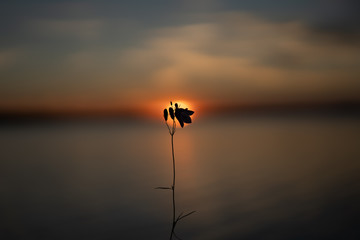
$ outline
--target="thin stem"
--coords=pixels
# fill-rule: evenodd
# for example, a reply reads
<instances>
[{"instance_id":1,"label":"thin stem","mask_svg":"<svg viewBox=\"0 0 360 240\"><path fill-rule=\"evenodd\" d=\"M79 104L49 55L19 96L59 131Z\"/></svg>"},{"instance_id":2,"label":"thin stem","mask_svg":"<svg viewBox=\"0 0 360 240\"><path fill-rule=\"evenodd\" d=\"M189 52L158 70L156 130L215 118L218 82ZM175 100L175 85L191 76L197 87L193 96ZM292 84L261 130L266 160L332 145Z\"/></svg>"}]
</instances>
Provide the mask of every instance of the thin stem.
<instances>
[{"instance_id":1,"label":"thin stem","mask_svg":"<svg viewBox=\"0 0 360 240\"><path fill-rule=\"evenodd\" d=\"M173 221L175 221L175 173L176 175L175 166L174 147L173 140L173 135L171 135L172 150L173 166Z\"/></svg>"},{"instance_id":2,"label":"thin stem","mask_svg":"<svg viewBox=\"0 0 360 240\"><path fill-rule=\"evenodd\" d=\"M165 122L170 134L172 133L168 124L166 120Z\"/></svg>"},{"instance_id":3,"label":"thin stem","mask_svg":"<svg viewBox=\"0 0 360 240\"><path fill-rule=\"evenodd\" d=\"M171 142L172 150L173 168L173 176L172 193L173 211L173 219L172 228L171 232L170 239L171 240L173 235L176 222L175 219L175 213L176 209L175 200L175 176L176 178L175 164L174 147L174 142L173 140L174 130L172 135L171 133Z\"/></svg>"}]
</instances>

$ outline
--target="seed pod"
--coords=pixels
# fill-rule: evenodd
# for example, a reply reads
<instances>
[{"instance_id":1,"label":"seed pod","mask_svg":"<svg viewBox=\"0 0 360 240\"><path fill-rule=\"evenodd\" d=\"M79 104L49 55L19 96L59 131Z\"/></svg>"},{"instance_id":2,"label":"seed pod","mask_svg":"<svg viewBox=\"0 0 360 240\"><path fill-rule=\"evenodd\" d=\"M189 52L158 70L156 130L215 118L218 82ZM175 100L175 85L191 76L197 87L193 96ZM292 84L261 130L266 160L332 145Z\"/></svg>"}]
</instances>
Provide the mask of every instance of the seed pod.
<instances>
[{"instance_id":1,"label":"seed pod","mask_svg":"<svg viewBox=\"0 0 360 240\"><path fill-rule=\"evenodd\" d=\"M168 113L167 109L164 109L164 118L166 122L168 118Z\"/></svg>"},{"instance_id":2,"label":"seed pod","mask_svg":"<svg viewBox=\"0 0 360 240\"><path fill-rule=\"evenodd\" d=\"M172 107L169 107L169 110L170 116L173 120L175 116L174 115L174 111Z\"/></svg>"}]
</instances>

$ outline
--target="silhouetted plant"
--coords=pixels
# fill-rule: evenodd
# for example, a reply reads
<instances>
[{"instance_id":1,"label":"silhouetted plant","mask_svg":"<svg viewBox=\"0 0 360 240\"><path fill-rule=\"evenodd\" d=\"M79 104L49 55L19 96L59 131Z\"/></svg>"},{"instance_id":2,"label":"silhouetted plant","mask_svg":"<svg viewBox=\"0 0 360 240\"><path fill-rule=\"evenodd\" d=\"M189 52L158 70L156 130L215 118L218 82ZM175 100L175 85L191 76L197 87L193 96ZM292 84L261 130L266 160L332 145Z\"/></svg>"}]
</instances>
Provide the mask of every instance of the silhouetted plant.
<instances>
[{"instance_id":1,"label":"silhouetted plant","mask_svg":"<svg viewBox=\"0 0 360 240\"><path fill-rule=\"evenodd\" d=\"M173 182L171 187L157 187L156 189L172 190L172 192L173 217L172 218L172 227L170 236L169 240L173 239L173 236L178 239L181 239L175 235L175 230L176 224L181 220L190 215L196 211L192 211L186 214L183 213L183 212L176 217L175 191L175 183L176 177L175 179L176 174L175 167L174 142L173 137L176 131L176 123L175 118L177 119L183 129L185 123L190 124L192 121L190 116L195 112L190 110L181 108L176 102L174 107L171 101L169 109L170 110L164 109L163 113L165 122L170 134L171 138L172 157L173 163ZM168 118L169 114L172 121L171 128L168 123Z\"/></svg>"}]
</instances>

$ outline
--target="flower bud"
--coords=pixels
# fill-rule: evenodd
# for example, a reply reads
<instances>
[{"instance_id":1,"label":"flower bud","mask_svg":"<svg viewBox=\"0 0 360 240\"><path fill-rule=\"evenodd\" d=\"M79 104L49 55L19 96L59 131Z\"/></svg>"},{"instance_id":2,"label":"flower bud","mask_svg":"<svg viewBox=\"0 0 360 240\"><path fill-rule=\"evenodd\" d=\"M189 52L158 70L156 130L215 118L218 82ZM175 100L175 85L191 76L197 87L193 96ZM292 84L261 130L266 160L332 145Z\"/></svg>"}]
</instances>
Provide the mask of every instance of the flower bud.
<instances>
[{"instance_id":1,"label":"flower bud","mask_svg":"<svg viewBox=\"0 0 360 240\"><path fill-rule=\"evenodd\" d=\"M167 109L164 109L164 118L166 122L168 118L168 113Z\"/></svg>"},{"instance_id":2,"label":"flower bud","mask_svg":"<svg viewBox=\"0 0 360 240\"><path fill-rule=\"evenodd\" d=\"M169 108L170 117L173 119L174 119L174 111L172 107Z\"/></svg>"}]
</instances>

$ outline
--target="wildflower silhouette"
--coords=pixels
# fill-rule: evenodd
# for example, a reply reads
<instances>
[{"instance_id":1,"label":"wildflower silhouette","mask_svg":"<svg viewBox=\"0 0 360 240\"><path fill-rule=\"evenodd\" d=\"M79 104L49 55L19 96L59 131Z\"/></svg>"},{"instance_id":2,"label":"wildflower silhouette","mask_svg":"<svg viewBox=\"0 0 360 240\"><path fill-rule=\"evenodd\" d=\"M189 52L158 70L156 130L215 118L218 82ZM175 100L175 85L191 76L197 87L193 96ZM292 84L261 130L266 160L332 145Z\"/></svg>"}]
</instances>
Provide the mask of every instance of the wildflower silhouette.
<instances>
[{"instance_id":1,"label":"wildflower silhouette","mask_svg":"<svg viewBox=\"0 0 360 240\"><path fill-rule=\"evenodd\" d=\"M175 109L171 101L169 110L165 109L163 110L163 114L165 122L171 136L172 157L173 163L173 182L171 187L157 187L156 189L172 190L172 192L173 217L172 218L172 227L170 236L170 240L174 238L180 239L175 233L175 227L178 222L182 219L194 213L196 211L192 211L186 214L183 213L183 212L176 217L175 191L175 176L176 172L175 169L175 165L174 144L173 137L176 131L176 123L175 119L177 119L183 129L185 123L189 124L193 122L192 121L190 116L195 113L187 108L180 108L176 102L175 105ZM169 126L168 122L168 118L169 114L172 121L172 127Z\"/></svg>"},{"instance_id":2,"label":"wildflower silhouette","mask_svg":"<svg viewBox=\"0 0 360 240\"><path fill-rule=\"evenodd\" d=\"M182 128L184 127L184 123L186 123L190 124L192 121L190 116L195 112L187 109L179 108L177 103L175 103L175 114L176 118L179 122Z\"/></svg>"}]
</instances>

